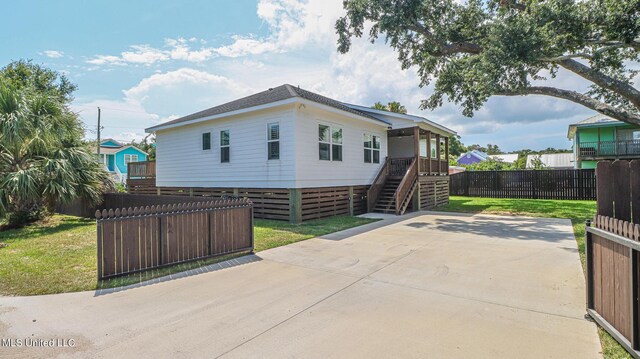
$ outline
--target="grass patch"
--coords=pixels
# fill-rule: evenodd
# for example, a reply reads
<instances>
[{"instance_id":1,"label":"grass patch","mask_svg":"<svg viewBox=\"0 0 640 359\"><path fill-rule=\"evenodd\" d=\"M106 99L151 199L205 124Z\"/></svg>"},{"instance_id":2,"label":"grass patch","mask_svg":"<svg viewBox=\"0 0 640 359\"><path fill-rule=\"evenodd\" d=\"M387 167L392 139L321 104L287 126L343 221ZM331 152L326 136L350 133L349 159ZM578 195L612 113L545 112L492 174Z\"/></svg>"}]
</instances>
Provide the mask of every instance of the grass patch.
<instances>
[{"instance_id":1,"label":"grass patch","mask_svg":"<svg viewBox=\"0 0 640 359\"><path fill-rule=\"evenodd\" d=\"M139 273L98 282L96 261L96 228L95 221L70 216L54 215L46 220L20 229L0 231L0 295L38 295L100 289L132 284L226 260L239 255L233 255L208 259ZM347 216L340 216L297 224L278 221L256 220L254 230L255 252L284 245L369 223L376 220Z\"/></svg>"},{"instance_id":2,"label":"grass patch","mask_svg":"<svg viewBox=\"0 0 640 359\"><path fill-rule=\"evenodd\" d=\"M572 221L574 235L579 249L580 258L584 269L585 261L585 220L592 219L596 211L596 201L552 200L506 199L467 197L452 196L448 205L437 210L457 212L500 214L517 215L551 218L564 218ZM602 352L605 359L614 359L631 358L630 354L602 328L598 327L598 331L602 347Z\"/></svg>"}]
</instances>

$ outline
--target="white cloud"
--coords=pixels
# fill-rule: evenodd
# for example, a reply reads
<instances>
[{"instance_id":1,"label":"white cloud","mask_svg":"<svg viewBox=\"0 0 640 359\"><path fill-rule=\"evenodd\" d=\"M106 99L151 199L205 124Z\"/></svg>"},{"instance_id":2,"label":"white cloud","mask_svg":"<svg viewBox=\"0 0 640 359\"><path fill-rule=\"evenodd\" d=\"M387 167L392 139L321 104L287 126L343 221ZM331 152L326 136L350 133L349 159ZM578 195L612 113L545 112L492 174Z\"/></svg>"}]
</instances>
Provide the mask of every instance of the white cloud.
<instances>
[{"instance_id":1,"label":"white cloud","mask_svg":"<svg viewBox=\"0 0 640 359\"><path fill-rule=\"evenodd\" d=\"M102 65L106 64L119 65L125 65L125 63L120 57L108 55L98 55L93 58L86 61L87 63L95 65Z\"/></svg>"},{"instance_id":2,"label":"white cloud","mask_svg":"<svg viewBox=\"0 0 640 359\"><path fill-rule=\"evenodd\" d=\"M267 52L280 51L274 43L264 41L247 37L234 36L235 41L232 44L216 48L214 51L221 56L232 57L236 57L250 55L255 55Z\"/></svg>"},{"instance_id":3,"label":"white cloud","mask_svg":"<svg viewBox=\"0 0 640 359\"><path fill-rule=\"evenodd\" d=\"M123 92L127 100L140 103L150 100L150 94L159 91L167 93L173 93L178 97L184 93L183 91L192 89L196 86L201 88L213 90L222 90L232 96L235 94L248 93L248 88L237 83L223 76L189 68L182 68L177 70L164 73L154 74L142 80L135 86ZM174 102L177 102L174 96ZM211 103L212 106L217 103Z\"/></svg>"},{"instance_id":4,"label":"white cloud","mask_svg":"<svg viewBox=\"0 0 640 359\"><path fill-rule=\"evenodd\" d=\"M285 0L260 0L257 7L257 16L267 24L269 31L269 36L259 39L254 37L237 35L233 37L234 43L216 48L215 52L222 56L235 57L260 54L270 52L285 52L313 44L325 49L335 44L335 36L334 25L336 20L343 12L340 0L311 0L307 1Z\"/></svg>"},{"instance_id":5,"label":"white cloud","mask_svg":"<svg viewBox=\"0 0 640 359\"><path fill-rule=\"evenodd\" d=\"M128 63L149 65L159 61L165 61L169 59L169 56L165 52L151 47L147 45L134 45L130 48L134 51L127 51L121 53L121 58L123 62Z\"/></svg>"},{"instance_id":6,"label":"white cloud","mask_svg":"<svg viewBox=\"0 0 640 359\"><path fill-rule=\"evenodd\" d=\"M55 50L47 50L41 53L50 58L61 58L64 56L64 52Z\"/></svg>"},{"instance_id":7,"label":"white cloud","mask_svg":"<svg viewBox=\"0 0 640 359\"><path fill-rule=\"evenodd\" d=\"M201 62L211 58L214 54L214 49L209 47L202 47L196 50L192 50L188 43L198 42L194 37L188 40L182 38L176 39L166 39L163 48L155 48L147 44L139 45L131 45L128 51L121 52L118 56L112 55L97 55L85 62L95 65L125 65L129 64L150 65L171 60L178 60L190 62Z\"/></svg>"},{"instance_id":8,"label":"white cloud","mask_svg":"<svg viewBox=\"0 0 640 359\"><path fill-rule=\"evenodd\" d=\"M123 91L123 97L119 100L97 100L85 102L79 101L72 106L72 110L79 113L86 125L88 138L95 138L96 132L97 107L102 108L102 115L103 137L111 137L128 141L132 139L140 140L144 135L144 129L179 117L247 95L255 91L254 89L231 80L226 77L203 71L187 68L182 68L177 70L154 74L141 80L137 85Z\"/></svg>"}]
</instances>

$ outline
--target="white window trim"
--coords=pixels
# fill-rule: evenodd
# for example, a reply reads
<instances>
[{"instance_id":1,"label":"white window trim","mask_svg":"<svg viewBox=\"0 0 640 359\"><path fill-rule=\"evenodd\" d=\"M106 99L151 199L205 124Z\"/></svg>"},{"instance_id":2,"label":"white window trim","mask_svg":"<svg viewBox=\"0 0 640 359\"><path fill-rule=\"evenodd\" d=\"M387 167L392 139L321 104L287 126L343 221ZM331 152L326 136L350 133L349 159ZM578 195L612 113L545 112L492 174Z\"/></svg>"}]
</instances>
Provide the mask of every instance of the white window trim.
<instances>
[{"instance_id":1,"label":"white window trim","mask_svg":"<svg viewBox=\"0 0 640 359\"><path fill-rule=\"evenodd\" d=\"M280 137L281 139L280 130L280 125L279 121L275 121L277 122L268 122L266 125L266 142L267 160L270 161L278 161L280 160L281 152L281 146L279 146L278 157L277 159L270 159L269 156L269 143L276 142L280 143ZM278 125L278 139L273 140L273 139L269 140L270 130L270 126L272 125Z\"/></svg>"},{"instance_id":2,"label":"white window trim","mask_svg":"<svg viewBox=\"0 0 640 359\"><path fill-rule=\"evenodd\" d=\"M127 164L131 162L138 162L138 158L139 158L137 154L124 154L124 163ZM129 161L127 161L127 158L129 158ZM135 156L135 160L133 160L134 158Z\"/></svg>"},{"instance_id":3,"label":"white window trim","mask_svg":"<svg viewBox=\"0 0 640 359\"><path fill-rule=\"evenodd\" d=\"M211 133L213 132L209 131L203 131L205 132L201 132L200 139L200 149L201 151L205 151L207 152L212 150L213 148L213 139ZM203 135L207 133L209 133L209 149L204 149L204 142Z\"/></svg>"},{"instance_id":4,"label":"white window trim","mask_svg":"<svg viewBox=\"0 0 640 359\"><path fill-rule=\"evenodd\" d=\"M218 137L220 142L219 145L220 152L219 161L221 164L230 163L231 161L231 155L230 150L231 142L230 137L231 137L230 133L230 129L223 129L219 131L219 135ZM222 161L222 157L221 153L223 148L229 148L229 156L228 161L224 162ZM222 136L222 132L226 132L224 131L228 132L228 138L229 140L228 145L222 145L221 136Z\"/></svg>"},{"instance_id":5,"label":"white window trim","mask_svg":"<svg viewBox=\"0 0 640 359\"><path fill-rule=\"evenodd\" d=\"M320 141L318 138L318 144L322 143L329 144L329 159L327 160L320 159L319 146L317 146L318 152L318 161L323 162L336 162L340 163L344 162L344 127L327 123L318 122L316 128L318 131L320 125L329 127L329 141ZM333 160L333 153L332 146L334 145L338 145L342 147L342 160ZM332 134L334 129L342 130L342 143L333 143L333 138Z\"/></svg>"},{"instance_id":6,"label":"white window trim","mask_svg":"<svg viewBox=\"0 0 640 359\"><path fill-rule=\"evenodd\" d=\"M371 153L371 162L365 162L363 157L363 163L375 165L380 164L381 160L382 146L382 137L380 134L368 132L363 132L363 137L366 135L371 136L371 147L364 147L364 140L363 143L363 149L369 150ZM380 148L376 149L374 147L374 136L378 137L380 144ZM373 151L378 151L379 155L378 158L378 162L374 162L373 157Z\"/></svg>"}]
</instances>

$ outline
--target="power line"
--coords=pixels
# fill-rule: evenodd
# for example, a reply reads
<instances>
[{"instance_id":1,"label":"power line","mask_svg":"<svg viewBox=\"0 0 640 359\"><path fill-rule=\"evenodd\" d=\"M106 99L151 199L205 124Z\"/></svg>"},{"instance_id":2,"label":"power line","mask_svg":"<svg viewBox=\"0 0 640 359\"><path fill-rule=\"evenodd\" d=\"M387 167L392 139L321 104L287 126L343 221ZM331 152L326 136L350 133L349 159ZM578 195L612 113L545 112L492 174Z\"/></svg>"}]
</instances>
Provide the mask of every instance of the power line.
<instances>
[{"instance_id":1,"label":"power line","mask_svg":"<svg viewBox=\"0 0 640 359\"><path fill-rule=\"evenodd\" d=\"M102 109L106 109L111 110L125 112L136 113L152 115L159 115L157 114L152 114L145 111L140 111L130 110L115 108L100 106ZM81 107L89 109L92 109L96 106L84 105L72 105L72 107Z\"/></svg>"}]
</instances>

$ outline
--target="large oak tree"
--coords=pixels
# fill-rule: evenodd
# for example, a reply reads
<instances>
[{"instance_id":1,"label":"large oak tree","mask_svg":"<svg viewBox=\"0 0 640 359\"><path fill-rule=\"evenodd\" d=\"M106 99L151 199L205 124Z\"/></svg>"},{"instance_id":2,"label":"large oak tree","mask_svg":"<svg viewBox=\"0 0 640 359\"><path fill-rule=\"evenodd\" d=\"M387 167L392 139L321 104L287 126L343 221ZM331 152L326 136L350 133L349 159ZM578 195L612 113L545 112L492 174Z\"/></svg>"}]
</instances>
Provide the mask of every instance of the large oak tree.
<instances>
[{"instance_id":1,"label":"large oak tree","mask_svg":"<svg viewBox=\"0 0 640 359\"><path fill-rule=\"evenodd\" d=\"M625 122L640 125L640 90L634 86L633 81L639 70L640 36L640 0L467 0L462 5L452 0L345 0L343 4L347 14L336 22L336 29L339 35L338 51L344 53L349 51L353 37L367 36L372 42L381 36L396 50L403 68L417 67L421 87L435 81L433 94L421 104L424 109L432 109L442 105L445 97L462 106L464 115L471 116L492 96L546 95L575 102L603 114ZM582 92L574 88L559 86L545 86L544 81L556 76L560 69L574 73L590 83L590 89Z\"/></svg>"}]
</instances>

